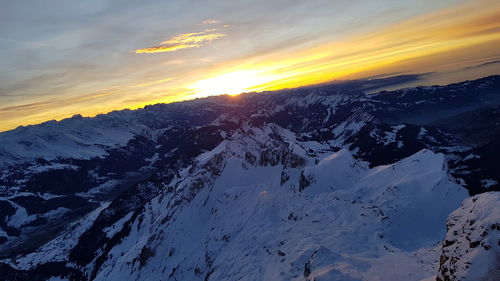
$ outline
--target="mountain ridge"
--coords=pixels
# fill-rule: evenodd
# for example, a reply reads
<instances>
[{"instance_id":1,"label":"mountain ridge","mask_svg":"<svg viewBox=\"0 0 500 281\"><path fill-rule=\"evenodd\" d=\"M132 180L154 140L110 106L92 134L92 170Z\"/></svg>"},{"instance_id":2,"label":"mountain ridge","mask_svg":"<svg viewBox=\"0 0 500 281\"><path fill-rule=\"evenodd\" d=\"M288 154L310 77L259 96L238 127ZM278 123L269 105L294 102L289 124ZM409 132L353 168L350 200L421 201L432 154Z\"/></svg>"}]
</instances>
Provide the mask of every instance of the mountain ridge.
<instances>
[{"instance_id":1,"label":"mountain ridge","mask_svg":"<svg viewBox=\"0 0 500 281\"><path fill-rule=\"evenodd\" d=\"M225 200L275 194L274 202L289 194L293 200L311 196L323 204L350 204L361 217L354 219L347 214L339 223L361 223L367 215L367 225L374 226L388 219L395 225L406 225L410 214L439 198L440 188L453 186L451 205L440 202L442 209L429 233L420 233L415 240L445 232L446 215L458 207L466 194L500 191L498 173L491 164L497 151L494 144L499 139L495 131L486 137L483 129L476 131L481 141L465 138L458 132L439 125L437 121L447 118L447 124L472 112L497 116L496 105L500 96L500 75L486 78L443 86L420 87L367 95L362 91L370 81L354 81L267 93L246 94L234 97L221 96L172 104L158 104L134 111L126 110L90 118L78 116L58 122L51 122L0 133L1 150L0 205L1 248L3 252L3 270L16 278L50 278L49 273L74 280L113 279L134 276L138 281L150 262L158 261L162 233L176 231L184 227L174 223L184 211L202 209L214 197L236 208L241 199ZM263 276L251 270L244 274L215 263L218 252L222 254L234 235L215 237L209 232L206 245L215 248L199 258L197 267L184 256L185 264L148 272L151 278L199 280L249 274L257 279L336 278L358 280L371 280L365 269L370 268L375 275L390 262L372 260L360 268L354 260L362 258L356 253L338 249L326 241L294 263L301 265ZM375 248L384 246L379 241L387 240L390 246L381 252L392 260L398 252L405 260L413 250L425 261L425 272L436 275L439 246L431 247L440 240L435 237L418 246L393 241L397 235L386 233L373 241ZM406 198L418 198L417 194L405 194L398 186L405 183L404 178L381 176L377 175L400 169L401 163L419 163L429 170L409 184L428 191L418 206L407 205L406 214L379 215L395 211L393 207L383 205L393 195L395 205L410 202ZM236 188L242 179L220 182L229 170L235 175L256 174L246 179L247 183L267 177L273 178L273 182L249 184L247 189ZM340 186L363 190L370 186L384 196L369 198L368 193L348 194ZM231 220L231 212L225 211L224 220L212 222L218 229L240 224ZM303 220L297 211L286 213L278 224ZM68 221L84 226L73 238L65 229ZM52 249L53 257L35 258L38 249ZM198 224L215 219L217 215L199 214ZM109 265L121 261L120 254L134 259L121 262L121 272ZM395 232L408 236L416 230L409 225ZM142 232L145 216L154 223L150 224L151 232ZM69 246L58 252L51 246L62 241ZM420 117L422 111L435 112L442 108L444 113ZM286 260L289 254L280 248L276 255ZM132 246L128 252L123 245L132 241L143 246ZM354 269L351 273L338 266L344 262ZM342 203L335 203L340 195L350 199ZM255 206L249 205L242 213L253 212ZM431 181L430 174L440 174L439 180ZM373 175L366 181L356 173ZM165 258L175 256L167 247ZM459 110L449 110L452 104L459 104ZM410 170L403 173L410 179L414 177ZM332 191L325 182L336 182ZM294 209L293 204L275 210ZM434 218L430 214L425 216L428 224ZM412 274L424 269L413 266ZM216 192L217 187L233 191ZM429 251L432 255L423 255L418 251ZM408 265L414 265L415 260L408 258ZM326 193L331 201L320 199ZM274 186L263 190L262 184ZM324 214L332 212L318 207ZM344 237L337 241L352 242ZM368 215L360 206L370 210ZM375 83L384 84L382 78Z\"/></svg>"}]
</instances>

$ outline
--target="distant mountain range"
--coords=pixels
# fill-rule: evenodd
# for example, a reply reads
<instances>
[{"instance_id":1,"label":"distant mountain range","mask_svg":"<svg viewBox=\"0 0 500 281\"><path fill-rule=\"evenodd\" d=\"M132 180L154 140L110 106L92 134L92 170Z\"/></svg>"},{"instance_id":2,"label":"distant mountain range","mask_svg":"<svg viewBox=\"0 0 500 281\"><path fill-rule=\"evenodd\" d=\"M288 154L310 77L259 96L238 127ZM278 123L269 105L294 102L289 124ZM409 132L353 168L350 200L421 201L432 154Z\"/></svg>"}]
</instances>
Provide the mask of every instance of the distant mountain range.
<instances>
[{"instance_id":1,"label":"distant mountain range","mask_svg":"<svg viewBox=\"0 0 500 281\"><path fill-rule=\"evenodd\" d=\"M0 133L0 272L6 280L408 280L500 280L500 81L499 75L449 85L408 88L371 94L366 92L407 79L402 77L350 81L271 92L211 97L178 103L150 105L142 109L117 111L90 118L79 116Z\"/></svg>"}]
</instances>

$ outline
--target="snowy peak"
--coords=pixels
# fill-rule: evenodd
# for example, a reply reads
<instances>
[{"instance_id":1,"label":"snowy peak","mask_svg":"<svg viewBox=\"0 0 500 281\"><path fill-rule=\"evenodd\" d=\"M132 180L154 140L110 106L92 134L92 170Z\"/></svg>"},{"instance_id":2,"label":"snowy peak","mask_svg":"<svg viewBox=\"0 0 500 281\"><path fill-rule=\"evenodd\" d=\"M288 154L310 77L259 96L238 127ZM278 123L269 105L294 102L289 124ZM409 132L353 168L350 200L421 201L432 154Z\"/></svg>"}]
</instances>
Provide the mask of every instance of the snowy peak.
<instances>
[{"instance_id":1,"label":"snowy peak","mask_svg":"<svg viewBox=\"0 0 500 281\"><path fill-rule=\"evenodd\" d=\"M138 134L145 128L137 124L131 124L124 119L118 120L113 120L109 118L90 119L88 118L74 117L60 122L48 122L40 125L21 128L0 134L0 142L2 145L0 148L0 167L20 161L27 161L39 158L47 160L52 160L58 158L68 158L87 159L105 154L107 149L126 145L133 136Z\"/></svg>"},{"instance_id":2,"label":"snowy peak","mask_svg":"<svg viewBox=\"0 0 500 281\"><path fill-rule=\"evenodd\" d=\"M424 151L395 165L403 167L417 164L424 175L410 177L406 169L388 168L385 173L380 172L384 167L369 168L355 159L345 150L320 156L321 160L315 161L316 157L306 156L305 166L287 167L280 161L255 161L246 154L256 148L252 145L265 145L269 140L264 132L257 141L254 135L248 134L227 142L199 158L201 166L182 178L175 193L164 192L144 206L135 218L129 221L130 233L106 255L106 260L96 273L96 280L122 279L139 280L144 276L157 280L166 274L173 280L235 279L244 280L307 280L313 277L319 279L361 279L372 280L374 276L386 280L406 279L410 276L428 277L434 270L431 263L426 266L417 265L419 259L437 259L436 252L427 253L421 249L431 247L443 237L439 235L448 213L457 207L467 193L459 186L449 181L442 167L443 156ZM352 165L359 166L357 177L339 182L331 181L331 178L315 178L319 171L335 173ZM408 216L419 217L422 222L433 220L440 221L429 226L432 237L423 237L414 230L421 226L415 221L403 219ZM401 258L405 263L397 272L384 273L385 265ZM312 185L300 191L301 176L308 169ZM410 196L401 196L400 186L403 193L422 194L427 200L415 200ZM193 191L192 187L202 173L206 178L202 186ZM441 174L441 181L428 181L427 173ZM332 190L329 185L338 183L351 185ZM436 207L425 213L420 212L425 204ZM137 258L143 256L145 249L150 253L140 263ZM413 242L411 249L404 244L406 240ZM296 146L312 145L297 141ZM441 161L440 165L433 165L430 161ZM283 182L283 172L287 172L287 180ZM405 231L411 223L414 228ZM400 233L408 234L401 239ZM368 191L372 196L364 196ZM183 198L182 202L173 198ZM167 256L160 253L172 253Z\"/></svg>"},{"instance_id":3,"label":"snowy peak","mask_svg":"<svg viewBox=\"0 0 500 281\"><path fill-rule=\"evenodd\" d=\"M92 118L75 117L17 129L0 135L0 270L11 280L340 280L433 280L438 272L442 238L446 235L446 218L468 195L500 189L498 130L488 130L499 118L496 104L499 100L500 80L495 76L447 86L420 87L369 95L362 90L382 85L385 79L340 82L327 85L232 97L222 96L177 103L148 106L143 109L118 111ZM455 243L444 242L440 278L469 276L470 261L492 258L494 234L483 237L475 230L490 228L496 217L483 221L483 215L495 213L494 204L500 199L492 197L486 201L463 207L481 223L466 227L470 220L457 215L448 218L449 230L457 226L470 241L453 232ZM467 138L456 125L460 119L471 129ZM472 240L473 251L466 248ZM452 256L465 251L465 256Z\"/></svg>"}]
</instances>

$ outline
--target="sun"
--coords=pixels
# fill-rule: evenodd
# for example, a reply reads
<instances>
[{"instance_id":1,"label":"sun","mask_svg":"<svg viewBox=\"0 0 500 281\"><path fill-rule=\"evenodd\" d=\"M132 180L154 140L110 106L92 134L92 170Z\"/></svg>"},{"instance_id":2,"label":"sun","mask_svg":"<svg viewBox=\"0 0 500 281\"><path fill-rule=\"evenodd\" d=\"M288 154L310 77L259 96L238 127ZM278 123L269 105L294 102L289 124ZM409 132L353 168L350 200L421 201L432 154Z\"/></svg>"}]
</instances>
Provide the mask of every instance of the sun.
<instances>
[{"instance_id":1,"label":"sun","mask_svg":"<svg viewBox=\"0 0 500 281\"><path fill-rule=\"evenodd\" d=\"M195 97L201 97L224 94L235 95L245 92L260 90L258 86L274 80L273 76L264 76L260 71L246 70L235 71L226 73L202 80L197 81L189 87L196 93Z\"/></svg>"}]
</instances>

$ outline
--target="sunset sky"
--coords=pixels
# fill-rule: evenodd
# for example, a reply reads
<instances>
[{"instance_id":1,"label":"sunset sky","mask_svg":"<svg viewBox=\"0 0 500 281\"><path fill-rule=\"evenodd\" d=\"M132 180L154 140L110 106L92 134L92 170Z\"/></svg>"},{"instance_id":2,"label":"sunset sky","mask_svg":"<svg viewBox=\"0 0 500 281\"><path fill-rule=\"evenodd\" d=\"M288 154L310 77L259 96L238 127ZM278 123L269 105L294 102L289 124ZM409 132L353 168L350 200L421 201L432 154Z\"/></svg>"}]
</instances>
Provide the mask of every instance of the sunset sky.
<instances>
[{"instance_id":1,"label":"sunset sky","mask_svg":"<svg viewBox=\"0 0 500 281\"><path fill-rule=\"evenodd\" d=\"M337 79L353 79L387 74L434 73L418 83L447 83L500 73L500 0L465 1L461 0L349 0L255 0L251 1L233 0L171 0L167 1L97 0L74 1L66 0L22 1L0 0L0 131L54 119L66 118L78 113L89 116L117 109L142 107L147 104L176 101L219 94L280 89L324 82Z\"/></svg>"}]
</instances>

